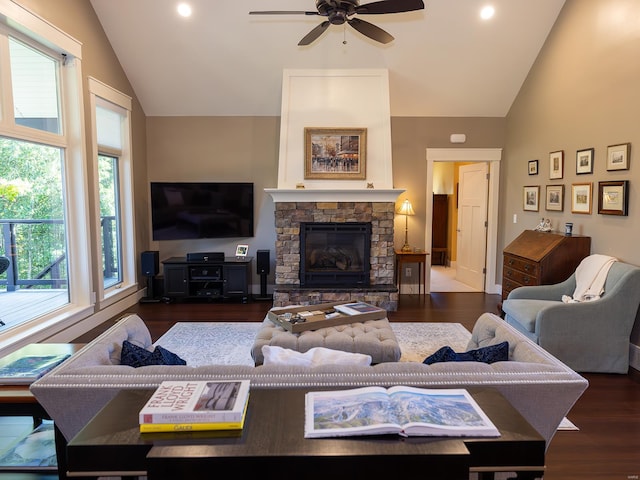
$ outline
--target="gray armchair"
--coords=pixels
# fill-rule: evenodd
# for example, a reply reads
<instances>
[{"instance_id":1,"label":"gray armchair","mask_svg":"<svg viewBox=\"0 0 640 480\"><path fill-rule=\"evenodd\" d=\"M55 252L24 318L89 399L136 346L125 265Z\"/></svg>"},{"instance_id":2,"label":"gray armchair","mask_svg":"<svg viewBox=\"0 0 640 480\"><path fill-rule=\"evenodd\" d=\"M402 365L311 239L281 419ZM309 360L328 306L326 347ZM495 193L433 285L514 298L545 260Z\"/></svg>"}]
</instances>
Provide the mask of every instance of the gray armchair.
<instances>
[{"instance_id":1,"label":"gray armchair","mask_svg":"<svg viewBox=\"0 0 640 480\"><path fill-rule=\"evenodd\" d=\"M553 285L525 286L512 290L502 306L506 321L574 370L580 372L627 373L629 366L629 348L630 338L640 303L640 267L616 261L608 272L603 295L599 299L588 302L572 303L562 303L562 295L572 296L576 286L575 273L563 282Z\"/></svg>"}]
</instances>

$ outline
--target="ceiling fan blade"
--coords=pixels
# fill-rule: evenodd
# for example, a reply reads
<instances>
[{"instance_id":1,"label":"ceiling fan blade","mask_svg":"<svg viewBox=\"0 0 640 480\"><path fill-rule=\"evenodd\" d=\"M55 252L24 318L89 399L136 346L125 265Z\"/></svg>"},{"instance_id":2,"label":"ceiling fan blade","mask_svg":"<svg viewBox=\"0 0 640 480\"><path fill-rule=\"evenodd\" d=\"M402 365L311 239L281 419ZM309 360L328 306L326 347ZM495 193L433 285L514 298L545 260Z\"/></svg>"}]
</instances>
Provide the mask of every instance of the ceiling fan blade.
<instances>
[{"instance_id":1,"label":"ceiling fan blade","mask_svg":"<svg viewBox=\"0 0 640 480\"><path fill-rule=\"evenodd\" d=\"M368 37L380 43L387 44L395 38L384 30L368 22L355 18L348 21L349 25L359 32Z\"/></svg>"},{"instance_id":2,"label":"ceiling fan blade","mask_svg":"<svg viewBox=\"0 0 640 480\"><path fill-rule=\"evenodd\" d=\"M311 44L314 41L324 33L326 29L330 26L330 21L323 21L306 35L306 36L302 38L298 44L299 46L303 46Z\"/></svg>"},{"instance_id":3,"label":"ceiling fan blade","mask_svg":"<svg viewBox=\"0 0 640 480\"><path fill-rule=\"evenodd\" d=\"M295 15L319 15L318 11L250 11L249 14L252 15L290 15L288 14Z\"/></svg>"},{"instance_id":4,"label":"ceiling fan blade","mask_svg":"<svg viewBox=\"0 0 640 480\"><path fill-rule=\"evenodd\" d=\"M376 14L399 13L424 9L424 4L423 0L381 0L356 7L355 11L359 14Z\"/></svg>"}]
</instances>

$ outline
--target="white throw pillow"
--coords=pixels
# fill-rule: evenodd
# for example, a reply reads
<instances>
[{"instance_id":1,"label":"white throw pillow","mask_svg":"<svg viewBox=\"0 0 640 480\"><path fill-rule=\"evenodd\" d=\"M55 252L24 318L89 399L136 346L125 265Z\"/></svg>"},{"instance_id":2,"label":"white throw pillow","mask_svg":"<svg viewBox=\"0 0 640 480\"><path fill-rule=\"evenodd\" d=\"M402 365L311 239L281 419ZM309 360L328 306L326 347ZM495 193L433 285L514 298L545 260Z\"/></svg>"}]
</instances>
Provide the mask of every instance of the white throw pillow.
<instances>
[{"instance_id":1,"label":"white throw pillow","mask_svg":"<svg viewBox=\"0 0 640 480\"><path fill-rule=\"evenodd\" d=\"M297 351L276 346L264 345L262 351L264 358L263 365L315 366L331 364L340 365L358 365L367 366L371 365L372 356L358 353L353 353L330 349L323 347L315 347L303 353Z\"/></svg>"}]
</instances>

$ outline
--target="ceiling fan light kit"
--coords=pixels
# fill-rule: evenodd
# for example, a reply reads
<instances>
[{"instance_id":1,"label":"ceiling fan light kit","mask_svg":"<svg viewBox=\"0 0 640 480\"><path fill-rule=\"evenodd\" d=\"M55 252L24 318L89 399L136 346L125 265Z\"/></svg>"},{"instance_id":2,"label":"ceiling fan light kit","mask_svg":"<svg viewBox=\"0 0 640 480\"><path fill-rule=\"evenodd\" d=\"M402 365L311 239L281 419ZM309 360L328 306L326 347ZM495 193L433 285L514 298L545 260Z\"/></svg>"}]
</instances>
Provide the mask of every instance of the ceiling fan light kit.
<instances>
[{"instance_id":1,"label":"ceiling fan light kit","mask_svg":"<svg viewBox=\"0 0 640 480\"><path fill-rule=\"evenodd\" d=\"M319 38L327 29L331 25L342 25L346 23L359 32L369 38L385 45L395 38L384 30L371 23L354 17L356 15L374 15L409 12L424 9L423 0L382 0L362 5L359 4L359 0L316 0L316 11L252 11L248 14L255 15L314 15L327 17L327 19L314 28L304 37L300 41L297 45L302 46L309 45Z\"/></svg>"}]
</instances>

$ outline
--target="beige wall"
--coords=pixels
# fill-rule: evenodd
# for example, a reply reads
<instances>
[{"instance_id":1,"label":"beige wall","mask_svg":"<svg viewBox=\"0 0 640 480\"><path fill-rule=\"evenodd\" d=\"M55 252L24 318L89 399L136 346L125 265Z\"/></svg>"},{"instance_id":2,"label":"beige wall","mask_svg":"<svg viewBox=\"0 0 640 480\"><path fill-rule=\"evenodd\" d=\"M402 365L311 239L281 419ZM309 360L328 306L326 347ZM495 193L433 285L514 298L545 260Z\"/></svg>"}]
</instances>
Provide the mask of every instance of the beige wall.
<instances>
[{"instance_id":1,"label":"beige wall","mask_svg":"<svg viewBox=\"0 0 640 480\"><path fill-rule=\"evenodd\" d=\"M277 187L279 135L280 117L148 117L147 122L147 133L149 164L148 181L251 181L255 183L256 207L256 236L248 241L251 253L259 249L269 249L274 252L275 238L273 202L263 189ZM409 218L409 238L411 245L424 247L425 217L426 147L448 147L450 133L467 133L466 147L502 147L504 140L504 119L488 118L392 118L392 143L394 187L408 190L399 198L398 207L405 196L411 199L416 215ZM207 239L203 240L151 242L151 249L160 251L160 258L184 254L191 251L222 251L231 255L237 243L236 239ZM398 218L395 227L395 244L399 249L404 242L404 218ZM254 271L254 287L260 282ZM272 283L273 271L268 282Z\"/></svg>"},{"instance_id":2,"label":"beige wall","mask_svg":"<svg viewBox=\"0 0 640 480\"><path fill-rule=\"evenodd\" d=\"M409 242L414 247L431 249L425 243L426 189L426 148L503 148L505 141L505 128L506 122L504 118L469 117L392 117L391 126L394 188L404 189L407 191L398 198L397 207L408 197L417 215L408 218ZM401 247L404 242L404 217L398 215L395 226L395 245ZM467 139L465 144L450 144L451 133L465 133Z\"/></svg>"},{"instance_id":3,"label":"beige wall","mask_svg":"<svg viewBox=\"0 0 640 480\"><path fill-rule=\"evenodd\" d=\"M135 203L134 207L137 223L136 234L136 258L139 258L139 253L148 248L149 238L149 231L147 227L148 205L148 185L146 175L146 163L147 155L146 148L145 115L126 76L117 59L91 5L89 0L13 0L41 17L82 43L82 67L85 111L85 128L87 133L86 152L92 152L92 146L90 142L91 120L87 77L91 76L116 89L132 98L132 132ZM91 183L94 174L92 161L88 158L87 165ZM95 205L93 197L90 197L90 208L93 213ZM92 250L96 244L95 238L96 232L92 232ZM92 251L93 258L100 258L100 252ZM97 278L93 281L97 285Z\"/></svg>"},{"instance_id":4,"label":"beige wall","mask_svg":"<svg viewBox=\"0 0 640 480\"><path fill-rule=\"evenodd\" d=\"M558 228L568 221L573 222L576 233L592 236L592 251L616 256L621 260L640 265L640 251L637 247L640 225L637 219L640 203L637 193L640 186L640 166L637 161L640 136L638 113L640 109L640 64L637 60L640 49L639 25L640 3L636 0L568 0L540 55L507 117L507 137L502 182L504 200L501 204L501 216L504 220L503 242L508 243L524 229L533 228L543 216L550 218L554 227ZM598 181L630 180L629 217L597 214ZM522 207L522 186L540 184L542 201L545 186L551 184L563 184L565 188L564 212L545 212L543 201L540 212L523 212ZM571 183L592 182L594 189L591 215L571 213ZM606 146L631 141L632 149L629 170L611 172L606 170ZM594 174L576 175L576 150L595 147ZM565 150L564 179L549 180L549 151ZM527 175L527 161L539 158L539 175ZM520 218L516 225L511 222L514 213Z\"/></svg>"},{"instance_id":5,"label":"beige wall","mask_svg":"<svg viewBox=\"0 0 640 480\"><path fill-rule=\"evenodd\" d=\"M249 245L249 255L254 257L257 249L271 250L271 263L275 263L275 228L274 205L271 197L264 192L264 188L276 188L278 179L278 160L280 117L148 117L147 122L147 134L149 165L144 179L150 181L201 181L254 182L255 237L241 240ZM201 239L193 240L151 242L151 250L159 250L161 260L173 256L183 256L189 252L223 252L228 256L233 256L240 239ZM254 288L260 285L254 262L252 271ZM268 283L273 283L273 267Z\"/></svg>"},{"instance_id":6,"label":"beige wall","mask_svg":"<svg viewBox=\"0 0 640 480\"><path fill-rule=\"evenodd\" d=\"M636 0L567 0L563 9L540 54L507 117L507 139L502 172L500 212L502 224L500 251L523 230L534 228L543 216L551 219L553 227L560 228L568 221L573 222L575 232L592 237L592 252L611 255L623 261L640 265L640 251L637 244L640 234L639 209L640 166L638 153L640 148L640 63L637 56L640 51L640 2ZM611 216L597 213L598 181L630 180L629 216ZM564 212L545 212L543 194L540 212L523 212L522 207L522 190L524 185L540 185L542 194L548 184L563 184L565 188ZM592 214L571 214L571 185L577 182L593 182ZM632 143L629 171L606 171L606 146L625 142ZM594 174L576 175L576 150L595 147ZM549 151L565 150L564 179L549 180ZM527 175L527 161L539 158L539 175ZM512 224L513 214L518 215L518 224ZM638 345L638 333L633 337Z\"/></svg>"}]
</instances>

